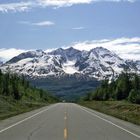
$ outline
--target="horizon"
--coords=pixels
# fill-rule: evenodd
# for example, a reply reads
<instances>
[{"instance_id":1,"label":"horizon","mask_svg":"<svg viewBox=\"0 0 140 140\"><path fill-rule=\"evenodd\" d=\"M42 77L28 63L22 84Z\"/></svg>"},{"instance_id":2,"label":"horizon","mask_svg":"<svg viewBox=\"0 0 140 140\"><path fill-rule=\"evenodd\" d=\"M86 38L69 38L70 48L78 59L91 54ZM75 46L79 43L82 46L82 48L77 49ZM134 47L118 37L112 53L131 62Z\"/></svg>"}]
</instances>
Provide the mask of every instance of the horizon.
<instances>
[{"instance_id":1,"label":"horizon","mask_svg":"<svg viewBox=\"0 0 140 140\"><path fill-rule=\"evenodd\" d=\"M140 39L139 37L136 37L132 38L121 38L109 40L110 39L96 40L80 42L76 42L71 44L67 46L63 46L55 48L39 49L38 48L30 49L24 50L26 49L9 48L0 48L0 60L4 62L5 62L20 54L25 52L38 50L42 50L47 53L48 52L61 48L66 49L72 47L78 50L83 51L81 50L90 51L90 50L98 47L102 47L107 49L112 52L116 53L119 57L125 60L133 60L135 61L140 60Z\"/></svg>"}]
</instances>

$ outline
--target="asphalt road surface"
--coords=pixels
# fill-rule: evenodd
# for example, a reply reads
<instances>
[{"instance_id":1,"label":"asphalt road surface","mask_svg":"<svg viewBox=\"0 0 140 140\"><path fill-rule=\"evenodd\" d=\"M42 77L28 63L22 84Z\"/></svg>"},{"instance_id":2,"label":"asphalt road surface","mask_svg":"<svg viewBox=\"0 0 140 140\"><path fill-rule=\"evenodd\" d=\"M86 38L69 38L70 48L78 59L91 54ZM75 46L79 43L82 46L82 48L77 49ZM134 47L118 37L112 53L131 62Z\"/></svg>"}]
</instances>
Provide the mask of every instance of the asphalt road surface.
<instances>
[{"instance_id":1,"label":"asphalt road surface","mask_svg":"<svg viewBox=\"0 0 140 140\"><path fill-rule=\"evenodd\" d=\"M135 125L115 118L89 109L75 104L69 103L59 103L57 104L51 105L47 107L44 107L40 109L26 113L7 119L3 121L0 121L0 140L140 140L140 126Z\"/></svg>"}]
</instances>

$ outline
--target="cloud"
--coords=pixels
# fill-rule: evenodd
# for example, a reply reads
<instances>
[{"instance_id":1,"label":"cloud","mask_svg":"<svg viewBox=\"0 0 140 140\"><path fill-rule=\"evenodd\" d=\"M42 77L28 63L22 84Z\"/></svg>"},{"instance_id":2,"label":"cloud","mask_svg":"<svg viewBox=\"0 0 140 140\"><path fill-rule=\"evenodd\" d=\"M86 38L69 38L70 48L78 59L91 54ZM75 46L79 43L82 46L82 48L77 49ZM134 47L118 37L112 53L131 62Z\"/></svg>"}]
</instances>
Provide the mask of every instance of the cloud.
<instances>
[{"instance_id":1,"label":"cloud","mask_svg":"<svg viewBox=\"0 0 140 140\"><path fill-rule=\"evenodd\" d=\"M51 26L55 24L54 22L48 21L41 21L43 22L33 23L32 24L32 25L41 26Z\"/></svg>"},{"instance_id":2,"label":"cloud","mask_svg":"<svg viewBox=\"0 0 140 140\"><path fill-rule=\"evenodd\" d=\"M37 0L37 1L40 5L44 7L47 6L52 6L57 8L60 7L67 7L78 4L88 4L96 2L134 2L137 0Z\"/></svg>"},{"instance_id":3,"label":"cloud","mask_svg":"<svg viewBox=\"0 0 140 140\"><path fill-rule=\"evenodd\" d=\"M75 30L82 30L86 28L84 27L75 27L71 29Z\"/></svg>"},{"instance_id":4,"label":"cloud","mask_svg":"<svg viewBox=\"0 0 140 140\"><path fill-rule=\"evenodd\" d=\"M126 59L136 60L140 60L140 37L135 37L131 38L127 38L109 39L96 40L90 41L78 42L72 44L72 45L62 48L67 48L72 46L73 47L76 49L80 50L84 50L88 51L94 48L99 47L103 47L108 49L109 50L114 52L120 56L121 58ZM19 49L11 48L9 49L4 48L0 49L0 59L5 62L6 61L7 61L15 56L19 55L21 53L29 51L30 50ZM58 48L51 48L46 50L45 51L45 52L49 52Z\"/></svg>"},{"instance_id":5,"label":"cloud","mask_svg":"<svg viewBox=\"0 0 140 140\"><path fill-rule=\"evenodd\" d=\"M126 38L110 39L96 40L90 41L78 42L73 44L72 46L77 49L82 50L86 50L88 51L94 48L99 47L100 47L100 46L108 49L114 52L120 56L121 58L125 59L140 60L140 39L139 37L136 37L132 38Z\"/></svg>"},{"instance_id":6,"label":"cloud","mask_svg":"<svg viewBox=\"0 0 140 140\"><path fill-rule=\"evenodd\" d=\"M1 12L6 13L10 11L16 12L20 12L27 11L33 6L33 3L31 2L20 2L18 3L10 3L0 4L0 10Z\"/></svg>"},{"instance_id":7,"label":"cloud","mask_svg":"<svg viewBox=\"0 0 140 140\"><path fill-rule=\"evenodd\" d=\"M95 0L37 0L40 5L44 7L45 6L50 6L58 8L59 7L67 7L78 4L89 4L93 1Z\"/></svg>"},{"instance_id":8,"label":"cloud","mask_svg":"<svg viewBox=\"0 0 140 140\"><path fill-rule=\"evenodd\" d=\"M28 21L21 21L17 23L22 24L28 25L39 26L50 26L55 25L55 23L51 21L45 21L37 22L33 23Z\"/></svg>"},{"instance_id":9,"label":"cloud","mask_svg":"<svg viewBox=\"0 0 140 140\"><path fill-rule=\"evenodd\" d=\"M67 7L74 5L81 4L89 4L97 2L134 2L139 0L28 0L27 2L23 1L25 2L9 3L0 4L0 11L3 12L10 12L8 11L21 12L28 11L28 10L33 8L42 7L42 8L50 6L54 8Z\"/></svg>"},{"instance_id":10,"label":"cloud","mask_svg":"<svg viewBox=\"0 0 140 140\"><path fill-rule=\"evenodd\" d=\"M1 49L0 50L0 57L1 61L5 61L4 62L9 60L14 57L24 52L29 51L27 50L17 49L13 48L5 49L7 48L3 48Z\"/></svg>"}]
</instances>

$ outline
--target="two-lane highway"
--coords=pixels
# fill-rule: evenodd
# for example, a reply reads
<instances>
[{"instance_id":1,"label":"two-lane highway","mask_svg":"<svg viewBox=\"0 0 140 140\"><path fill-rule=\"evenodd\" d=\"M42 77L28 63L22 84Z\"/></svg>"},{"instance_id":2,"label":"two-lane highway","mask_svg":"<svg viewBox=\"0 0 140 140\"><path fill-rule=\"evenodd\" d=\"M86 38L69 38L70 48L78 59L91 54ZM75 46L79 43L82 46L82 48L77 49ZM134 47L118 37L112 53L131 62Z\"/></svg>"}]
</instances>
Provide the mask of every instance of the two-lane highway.
<instances>
[{"instance_id":1,"label":"two-lane highway","mask_svg":"<svg viewBox=\"0 0 140 140\"><path fill-rule=\"evenodd\" d=\"M67 103L58 103L41 109L20 115L0 122L0 140L140 140L140 126L137 126L130 123L126 122L120 120L91 110L80 106L75 104Z\"/></svg>"}]
</instances>

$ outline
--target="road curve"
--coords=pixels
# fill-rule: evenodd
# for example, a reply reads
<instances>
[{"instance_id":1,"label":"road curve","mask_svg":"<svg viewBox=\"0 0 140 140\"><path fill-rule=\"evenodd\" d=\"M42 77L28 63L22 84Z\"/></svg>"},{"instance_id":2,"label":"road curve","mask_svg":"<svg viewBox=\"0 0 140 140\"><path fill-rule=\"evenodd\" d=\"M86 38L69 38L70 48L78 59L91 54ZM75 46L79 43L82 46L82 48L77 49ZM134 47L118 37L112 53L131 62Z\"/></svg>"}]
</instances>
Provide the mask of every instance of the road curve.
<instances>
[{"instance_id":1,"label":"road curve","mask_svg":"<svg viewBox=\"0 0 140 140\"><path fill-rule=\"evenodd\" d=\"M92 110L84 107L82 107L76 104L68 103L59 103L57 104L51 105L34 111L22 114L8 119L0 122L0 140L140 140L140 126L134 125L132 124L101 113Z\"/></svg>"}]
</instances>

